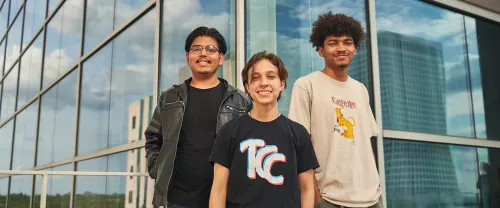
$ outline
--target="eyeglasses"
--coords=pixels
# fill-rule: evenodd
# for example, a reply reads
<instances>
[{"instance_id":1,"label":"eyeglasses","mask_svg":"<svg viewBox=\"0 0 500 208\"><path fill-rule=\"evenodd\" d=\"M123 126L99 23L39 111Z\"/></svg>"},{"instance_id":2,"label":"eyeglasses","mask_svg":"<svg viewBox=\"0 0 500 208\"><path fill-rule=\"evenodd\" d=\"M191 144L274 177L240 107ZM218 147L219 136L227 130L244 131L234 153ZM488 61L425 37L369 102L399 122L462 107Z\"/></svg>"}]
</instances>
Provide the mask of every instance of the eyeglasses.
<instances>
[{"instance_id":1,"label":"eyeglasses","mask_svg":"<svg viewBox=\"0 0 500 208\"><path fill-rule=\"evenodd\" d=\"M210 55L220 51L214 46L213 45L209 45L204 48L201 46L197 45L192 47L191 46L190 52L194 54L201 54L203 49L205 49L207 55Z\"/></svg>"}]
</instances>

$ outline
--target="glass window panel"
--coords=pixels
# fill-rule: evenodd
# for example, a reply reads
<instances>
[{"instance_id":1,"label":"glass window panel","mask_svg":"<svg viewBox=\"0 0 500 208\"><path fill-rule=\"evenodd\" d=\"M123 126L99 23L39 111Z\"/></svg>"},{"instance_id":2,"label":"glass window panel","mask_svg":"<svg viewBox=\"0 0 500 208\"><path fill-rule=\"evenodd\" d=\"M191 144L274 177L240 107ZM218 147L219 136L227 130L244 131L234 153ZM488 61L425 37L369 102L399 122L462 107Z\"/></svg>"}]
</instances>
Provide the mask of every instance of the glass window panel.
<instances>
[{"instance_id":1,"label":"glass window panel","mask_svg":"<svg viewBox=\"0 0 500 208\"><path fill-rule=\"evenodd\" d=\"M5 33L7 28L8 14L8 6L4 6L9 4L8 0L2 8L0 12L0 37L3 37Z\"/></svg>"},{"instance_id":2,"label":"glass window panel","mask_svg":"<svg viewBox=\"0 0 500 208\"><path fill-rule=\"evenodd\" d=\"M12 170L31 169L34 165L34 154L37 122L38 102L34 102L28 107L16 116L16 123L14 139L13 159L12 166Z\"/></svg>"},{"instance_id":3,"label":"glass window panel","mask_svg":"<svg viewBox=\"0 0 500 208\"><path fill-rule=\"evenodd\" d=\"M3 87L1 103L0 122L2 122L12 116L15 111L16 92L17 90L18 67L17 63L14 67L3 81Z\"/></svg>"},{"instance_id":4,"label":"glass window panel","mask_svg":"<svg viewBox=\"0 0 500 208\"><path fill-rule=\"evenodd\" d=\"M13 120L10 121L10 122L5 125L1 128L0 129L0 158L2 158L0 161L0 170L9 170L10 168L11 156L12 143L13 131Z\"/></svg>"},{"instance_id":5,"label":"glass window panel","mask_svg":"<svg viewBox=\"0 0 500 208\"><path fill-rule=\"evenodd\" d=\"M40 165L59 160L66 159L73 156L74 152L73 148L74 144L76 107L77 81L77 71L75 70L41 97L40 122L38 143L37 160L37 165Z\"/></svg>"},{"instance_id":6,"label":"glass window panel","mask_svg":"<svg viewBox=\"0 0 500 208\"><path fill-rule=\"evenodd\" d=\"M18 102L17 106L22 107L37 94L40 89L41 75L42 47L42 36L39 36L26 52L22 56L20 69L19 82Z\"/></svg>"},{"instance_id":7,"label":"glass window panel","mask_svg":"<svg viewBox=\"0 0 500 208\"><path fill-rule=\"evenodd\" d=\"M225 38L227 47L223 65L217 71L218 76L226 79L230 84L234 85L236 76L235 61L235 35L236 31L235 22L235 1L229 0L205 1L194 1L182 2L170 0L164 2L162 41L161 73L160 84L160 91L168 89L174 84L181 83L192 75L189 67L186 62L184 47L186 38L191 31L200 26L204 26L217 29Z\"/></svg>"},{"instance_id":8,"label":"glass window panel","mask_svg":"<svg viewBox=\"0 0 500 208\"><path fill-rule=\"evenodd\" d=\"M131 114L130 108L145 99L150 101L149 97L153 94L154 64L154 41L154 31L155 11L153 10L144 16L137 22L121 34L111 43L89 59L83 66L82 79L81 109L80 113L78 154L84 154L104 148L125 144L129 141L129 134Z\"/></svg>"},{"instance_id":9,"label":"glass window panel","mask_svg":"<svg viewBox=\"0 0 500 208\"><path fill-rule=\"evenodd\" d=\"M23 0L10 0L10 15L11 17L15 15L19 12L19 9L21 5Z\"/></svg>"},{"instance_id":10,"label":"glass window panel","mask_svg":"<svg viewBox=\"0 0 500 208\"><path fill-rule=\"evenodd\" d=\"M6 43L5 39L0 45L0 69L1 73L0 74L3 76L0 76L1 77L3 77L4 70L4 66L5 50L5 41Z\"/></svg>"},{"instance_id":11,"label":"glass window panel","mask_svg":"<svg viewBox=\"0 0 500 208\"><path fill-rule=\"evenodd\" d=\"M121 207L125 207L125 200L126 182L128 177L122 176L76 176L76 186L75 207ZM127 162L128 156L127 152L125 152L103 157L80 162L77 165L77 171L92 171L115 172L127 172Z\"/></svg>"},{"instance_id":12,"label":"glass window panel","mask_svg":"<svg viewBox=\"0 0 500 208\"><path fill-rule=\"evenodd\" d=\"M5 207L6 207L7 200L8 186L8 178L3 178L1 179L0 180L0 207L4 208Z\"/></svg>"},{"instance_id":13,"label":"glass window panel","mask_svg":"<svg viewBox=\"0 0 500 208\"><path fill-rule=\"evenodd\" d=\"M19 57L21 48L21 41L22 19L22 12L16 19L14 23L8 31L7 48L5 64L6 69L3 71L6 71L10 69L13 65L18 57Z\"/></svg>"},{"instance_id":14,"label":"glass window panel","mask_svg":"<svg viewBox=\"0 0 500 208\"><path fill-rule=\"evenodd\" d=\"M84 51L86 52L94 47L98 43L104 39L107 35L122 24L126 20L133 16L148 0L103 0L99 1L91 1L87 2L87 11L85 23L85 40ZM154 25L154 22L150 23Z\"/></svg>"},{"instance_id":15,"label":"glass window panel","mask_svg":"<svg viewBox=\"0 0 500 208\"><path fill-rule=\"evenodd\" d=\"M482 207L487 208L500 207L500 161L497 159L500 158L500 149L486 148L478 148L479 166L479 176L477 180L477 187L479 190L479 196Z\"/></svg>"},{"instance_id":16,"label":"glass window panel","mask_svg":"<svg viewBox=\"0 0 500 208\"><path fill-rule=\"evenodd\" d=\"M25 19L23 37L23 49L26 48L27 44L33 39L35 35L43 24L45 19L45 13L46 1L42 0L43 1L37 0L28 0L25 4Z\"/></svg>"},{"instance_id":17,"label":"glass window panel","mask_svg":"<svg viewBox=\"0 0 500 208\"><path fill-rule=\"evenodd\" d=\"M17 176L11 177L11 182L9 198L9 207L16 208L29 208L30 206L30 199L32 191L33 177L34 176L28 175L25 175L21 176Z\"/></svg>"},{"instance_id":18,"label":"glass window panel","mask_svg":"<svg viewBox=\"0 0 500 208\"><path fill-rule=\"evenodd\" d=\"M48 5L48 13L47 17L48 16L53 12L55 8L61 1L62 0L48 0L49 4Z\"/></svg>"},{"instance_id":19,"label":"glass window panel","mask_svg":"<svg viewBox=\"0 0 500 208\"><path fill-rule=\"evenodd\" d=\"M276 1L256 0L246 1L246 21L247 29L246 34L247 54L247 61L255 53L265 50L277 54L283 61L288 71L287 87L284 91L278 104L280 112L287 116L293 84L297 79L314 71L322 70L324 67L324 61L309 41L311 33L312 25L317 19L319 15L324 14L330 11L334 13L343 13L353 17L361 23L366 32L365 0L359 0L345 1L337 0L333 1L329 0ZM368 53L367 42L363 41L357 49L357 54L349 68L348 74L353 78L361 82L367 87L369 92L371 92L370 70L370 62Z\"/></svg>"},{"instance_id":20,"label":"glass window panel","mask_svg":"<svg viewBox=\"0 0 500 208\"><path fill-rule=\"evenodd\" d=\"M477 207L478 203L477 197L478 191L476 187L476 181L478 174L476 148L453 145L438 144L422 142L409 141L388 139L384 139L384 148L385 170L387 193L387 208L406 207Z\"/></svg>"},{"instance_id":21,"label":"glass window panel","mask_svg":"<svg viewBox=\"0 0 500 208\"><path fill-rule=\"evenodd\" d=\"M82 13L83 1L79 0L69 0L64 2L63 6L58 10L56 14L49 23L47 29L46 45L44 61L43 84L44 88L48 86L66 71L69 70L70 65L77 61L80 56L81 28L82 20Z\"/></svg>"},{"instance_id":22,"label":"glass window panel","mask_svg":"<svg viewBox=\"0 0 500 208\"><path fill-rule=\"evenodd\" d=\"M471 26L469 31L470 37L466 38L465 27L467 17L460 14L418 1L407 1L403 5L400 1L390 0L380 0L376 2L380 72L382 99L383 120L384 128L409 131L468 137L474 137L474 123L472 118L471 93L469 83L469 64L468 53L471 58L478 56L473 54L477 49L473 41L468 45L470 39L475 32Z\"/></svg>"},{"instance_id":23,"label":"glass window panel","mask_svg":"<svg viewBox=\"0 0 500 208\"><path fill-rule=\"evenodd\" d=\"M72 176L56 175L48 176L46 207L52 207L57 208L70 207L69 202L70 204L70 195ZM35 191L34 207L40 207L40 195L42 187L41 186L41 177L37 175L35 183L35 188L34 193ZM67 164L69 165L64 165L48 169L44 169L44 171L72 171L72 164Z\"/></svg>"}]
</instances>

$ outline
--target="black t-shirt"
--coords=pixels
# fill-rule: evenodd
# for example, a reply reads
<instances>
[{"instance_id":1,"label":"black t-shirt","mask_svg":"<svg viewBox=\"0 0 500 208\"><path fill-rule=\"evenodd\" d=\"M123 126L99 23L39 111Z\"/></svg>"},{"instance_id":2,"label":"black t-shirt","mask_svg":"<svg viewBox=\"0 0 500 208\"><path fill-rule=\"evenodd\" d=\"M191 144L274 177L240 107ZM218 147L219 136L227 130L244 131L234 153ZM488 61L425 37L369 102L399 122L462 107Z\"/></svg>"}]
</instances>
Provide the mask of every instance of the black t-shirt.
<instances>
[{"instance_id":1,"label":"black t-shirt","mask_svg":"<svg viewBox=\"0 0 500 208\"><path fill-rule=\"evenodd\" d=\"M168 200L170 203L201 208L208 207L209 198L213 179L213 166L206 160L210 155L216 136L217 115L225 90L223 82L213 88L207 89L199 89L188 86L188 97L178 144L176 156L174 164L174 173L169 185Z\"/></svg>"},{"instance_id":2,"label":"black t-shirt","mask_svg":"<svg viewBox=\"0 0 500 208\"><path fill-rule=\"evenodd\" d=\"M229 122L220 129L209 160L226 167L230 170L228 181L228 186L226 202L228 208L240 207L249 208L277 208L301 208L300 188L297 174L319 167L309 134L303 126L281 115L276 119L270 122L261 122L245 114L244 116Z\"/></svg>"}]
</instances>

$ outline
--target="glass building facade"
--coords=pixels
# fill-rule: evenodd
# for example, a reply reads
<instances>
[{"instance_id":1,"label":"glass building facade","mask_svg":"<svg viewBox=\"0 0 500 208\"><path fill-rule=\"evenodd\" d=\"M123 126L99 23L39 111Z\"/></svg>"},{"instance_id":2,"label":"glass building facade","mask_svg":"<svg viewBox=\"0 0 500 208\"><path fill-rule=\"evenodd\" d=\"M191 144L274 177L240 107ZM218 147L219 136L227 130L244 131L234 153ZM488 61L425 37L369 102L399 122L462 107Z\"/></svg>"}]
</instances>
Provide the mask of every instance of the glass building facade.
<instances>
[{"instance_id":1,"label":"glass building facade","mask_svg":"<svg viewBox=\"0 0 500 208\"><path fill-rule=\"evenodd\" d=\"M300 77L324 68L324 63L309 41L312 25L319 15L330 11L349 15L359 20L367 33L349 70L349 75L367 87L380 132L373 142L386 207L491 207L500 208L500 57L497 52L500 47L500 10L462 2L405 0L108 0L0 0L0 170L106 171L111 172L147 172L143 136L160 92L190 77L190 71L185 60L184 42L188 32L201 25L217 28L227 40L228 52L217 74L243 90L239 75L245 63L254 53L266 50L280 56L289 72L288 85L279 103L280 112L287 116L293 82ZM121 207L134 208L151 207L154 180L143 177L103 176L50 176L48 184L47 207ZM36 176L0 176L0 208L39 207L42 178Z\"/></svg>"}]
</instances>

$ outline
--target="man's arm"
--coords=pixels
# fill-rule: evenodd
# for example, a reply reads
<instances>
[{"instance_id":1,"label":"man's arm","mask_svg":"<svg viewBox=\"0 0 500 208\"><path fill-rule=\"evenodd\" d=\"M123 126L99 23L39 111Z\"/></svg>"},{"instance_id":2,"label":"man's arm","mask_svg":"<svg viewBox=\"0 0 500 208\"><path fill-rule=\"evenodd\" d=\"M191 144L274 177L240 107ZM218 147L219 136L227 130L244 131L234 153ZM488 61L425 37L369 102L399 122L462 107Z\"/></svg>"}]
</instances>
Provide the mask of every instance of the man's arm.
<instances>
[{"instance_id":1,"label":"man's arm","mask_svg":"<svg viewBox=\"0 0 500 208\"><path fill-rule=\"evenodd\" d=\"M214 163L214 176L213 183L210 196L209 205L210 208L225 208L226 206L227 182L228 184L229 169L217 163Z\"/></svg>"},{"instance_id":2,"label":"man's arm","mask_svg":"<svg viewBox=\"0 0 500 208\"><path fill-rule=\"evenodd\" d=\"M156 161L159 155L163 142L162 131L162 127L160 117L160 111L157 105L155 109L152 119L151 119L147 128L144 134L146 138L145 146L147 162L149 176L153 179L156 179Z\"/></svg>"},{"instance_id":3,"label":"man's arm","mask_svg":"<svg viewBox=\"0 0 500 208\"><path fill-rule=\"evenodd\" d=\"M311 169L309 170L299 174L299 180L301 195L301 207L304 208L313 208L315 204L315 189L317 185L313 185L315 184L314 171Z\"/></svg>"},{"instance_id":4,"label":"man's arm","mask_svg":"<svg viewBox=\"0 0 500 208\"><path fill-rule=\"evenodd\" d=\"M317 180L314 173L313 174L314 191L314 204L316 204L321 200L321 196Z\"/></svg>"}]
</instances>

